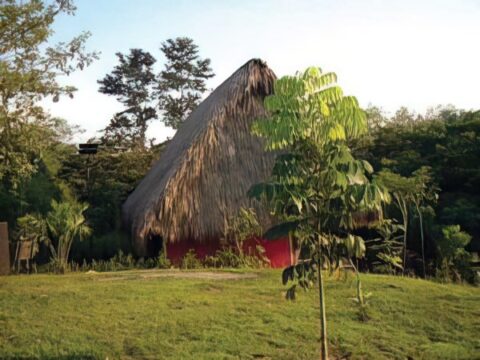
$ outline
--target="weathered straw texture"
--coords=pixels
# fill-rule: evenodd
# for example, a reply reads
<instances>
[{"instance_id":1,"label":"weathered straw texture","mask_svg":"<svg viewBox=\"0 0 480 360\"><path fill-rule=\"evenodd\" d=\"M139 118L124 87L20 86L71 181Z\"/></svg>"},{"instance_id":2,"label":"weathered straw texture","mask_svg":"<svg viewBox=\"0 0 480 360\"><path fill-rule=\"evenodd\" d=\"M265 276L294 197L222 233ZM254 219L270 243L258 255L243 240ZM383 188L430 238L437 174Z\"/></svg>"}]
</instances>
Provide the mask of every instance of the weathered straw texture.
<instances>
[{"instance_id":1,"label":"weathered straw texture","mask_svg":"<svg viewBox=\"0 0 480 360\"><path fill-rule=\"evenodd\" d=\"M268 214L259 206L247 198L246 194L251 185L265 180L270 175L274 161L274 155L265 151L262 141L250 133L251 124L254 120L265 115L263 104L264 97L272 93L275 74L261 60L255 59L248 62L238 70L205 99L178 130L161 157L126 201L123 208L124 221L131 231L137 253L144 255L149 235L158 235L168 241L192 240L198 242L217 240L222 235L226 219L235 214L241 206L253 206L264 221L268 219Z\"/></svg>"}]
</instances>

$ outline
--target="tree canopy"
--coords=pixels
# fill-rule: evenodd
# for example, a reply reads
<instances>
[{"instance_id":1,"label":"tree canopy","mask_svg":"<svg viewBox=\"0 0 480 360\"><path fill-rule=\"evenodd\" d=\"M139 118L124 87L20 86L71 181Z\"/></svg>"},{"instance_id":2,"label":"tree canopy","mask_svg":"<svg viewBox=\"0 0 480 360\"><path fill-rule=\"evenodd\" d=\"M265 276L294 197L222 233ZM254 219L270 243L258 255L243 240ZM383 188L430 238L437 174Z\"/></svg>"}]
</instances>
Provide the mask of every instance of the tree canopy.
<instances>
[{"instance_id":1,"label":"tree canopy","mask_svg":"<svg viewBox=\"0 0 480 360\"><path fill-rule=\"evenodd\" d=\"M90 34L85 32L67 42L62 42L55 45L49 44L49 39L53 33L52 26L57 16L62 13L73 15L75 7L70 0L59 0L50 2L36 1L20 2L13 0L5 0L0 5L0 144L0 178L8 188L16 189L23 180L27 179L36 171L39 158L46 146L59 138L55 132L55 121L40 105L41 100L48 98L58 101L62 95L73 96L76 89L72 86L62 85L58 82L59 75L68 75L78 69L82 70L97 57L96 53L86 51L85 44Z\"/></svg>"},{"instance_id":2,"label":"tree canopy","mask_svg":"<svg viewBox=\"0 0 480 360\"><path fill-rule=\"evenodd\" d=\"M161 45L161 49L166 59L165 67L160 73L158 90L160 102L159 107L163 112L163 120L166 125L171 127L176 130L186 118L198 105L201 99L203 93L207 92L206 81L214 75L210 66L211 61L207 58L203 60L200 56L198 47L191 38L185 37L180 37L173 39L169 39Z\"/></svg>"},{"instance_id":3,"label":"tree canopy","mask_svg":"<svg viewBox=\"0 0 480 360\"><path fill-rule=\"evenodd\" d=\"M125 55L121 53L116 54L119 64L115 66L111 74L107 74L104 78L98 81L100 85L99 92L116 97L119 102L126 108L122 111L115 114L106 128L103 138L103 142L107 144L117 145L129 148L136 147L143 148L146 144L146 132L149 122L157 117L154 101L154 86L156 82L153 66L157 60L151 54L141 49L131 49L129 54Z\"/></svg>"}]
</instances>

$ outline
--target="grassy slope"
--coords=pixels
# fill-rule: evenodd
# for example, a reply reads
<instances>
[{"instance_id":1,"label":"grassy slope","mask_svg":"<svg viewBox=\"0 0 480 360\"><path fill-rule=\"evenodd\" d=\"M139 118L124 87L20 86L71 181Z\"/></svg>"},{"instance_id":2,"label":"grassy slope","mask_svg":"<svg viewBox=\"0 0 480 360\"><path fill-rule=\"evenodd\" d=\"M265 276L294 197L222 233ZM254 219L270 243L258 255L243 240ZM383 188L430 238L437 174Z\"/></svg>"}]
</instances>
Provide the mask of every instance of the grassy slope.
<instances>
[{"instance_id":1,"label":"grassy slope","mask_svg":"<svg viewBox=\"0 0 480 360\"><path fill-rule=\"evenodd\" d=\"M262 271L257 279L244 279L235 281L159 278L147 280L136 279L130 272L130 277L114 281L99 281L113 274L77 274L61 276L49 275L0 277L0 358L32 357L66 359L84 357L100 358L203 359L317 359L318 310L315 292L301 294L295 304L285 301L279 278L280 271ZM337 355L351 354L352 359L412 358L417 359L480 359L480 289L464 286L442 285L426 281L383 276L364 276L364 289L374 292L369 310L372 319L366 323L358 322L354 303L350 300L355 291L352 280L342 281L329 280L326 287L330 340Z\"/></svg>"}]
</instances>

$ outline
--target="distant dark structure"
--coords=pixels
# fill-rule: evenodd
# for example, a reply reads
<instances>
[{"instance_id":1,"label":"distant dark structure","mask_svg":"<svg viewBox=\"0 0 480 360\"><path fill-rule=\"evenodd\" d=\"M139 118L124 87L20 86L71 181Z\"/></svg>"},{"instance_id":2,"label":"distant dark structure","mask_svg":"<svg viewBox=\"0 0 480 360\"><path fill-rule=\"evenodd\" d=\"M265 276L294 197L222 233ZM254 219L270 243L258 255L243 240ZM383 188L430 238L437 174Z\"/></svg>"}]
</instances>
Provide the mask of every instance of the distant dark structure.
<instances>
[{"instance_id":1,"label":"distant dark structure","mask_svg":"<svg viewBox=\"0 0 480 360\"><path fill-rule=\"evenodd\" d=\"M0 275L8 275L10 272L10 253L9 249L8 228L8 224L5 222L0 222Z\"/></svg>"},{"instance_id":2,"label":"distant dark structure","mask_svg":"<svg viewBox=\"0 0 480 360\"><path fill-rule=\"evenodd\" d=\"M78 153L82 155L92 155L97 154L99 144L95 143L85 143L83 144L79 144L79 146Z\"/></svg>"}]
</instances>

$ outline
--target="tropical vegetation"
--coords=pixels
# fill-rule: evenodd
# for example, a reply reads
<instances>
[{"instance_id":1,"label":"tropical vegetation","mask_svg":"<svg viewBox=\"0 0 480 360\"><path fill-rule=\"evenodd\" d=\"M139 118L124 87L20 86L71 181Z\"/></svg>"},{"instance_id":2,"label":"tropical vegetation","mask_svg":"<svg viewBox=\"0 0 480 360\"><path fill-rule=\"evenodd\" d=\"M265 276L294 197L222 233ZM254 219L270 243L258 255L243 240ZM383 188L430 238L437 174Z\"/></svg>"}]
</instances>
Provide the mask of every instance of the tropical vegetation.
<instances>
[{"instance_id":1,"label":"tropical vegetation","mask_svg":"<svg viewBox=\"0 0 480 360\"><path fill-rule=\"evenodd\" d=\"M147 357L154 353L153 344L160 344L171 351L165 358L190 357L197 353L206 358L238 357L265 358L315 357L318 338L322 358L335 357L378 358L474 358L480 345L476 337L480 242L480 110L462 110L449 105L432 108L420 115L402 107L392 116L374 105L363 110L355 97L344 94L334 73L315 67L275 80L273 94L264 98L265 116L256 120L250 132L263 140L275 163L270 177L250 188L248 195L276 219L275 225L265 232L253 208L244 208L226 220L222 241L229 246L201 259L191 249L178 264L172 264L165 251L144 258L133 255L131 241L122 229L121 206L162 153L169 140L161 143L147 137L147 129L154 120L177 130L208 92L207 81L214 76L209 58L202 58L193 39L186 37L167 39L159 46L165 60L161 65L149 51L137 47L116 55L116 66L98 82L100 93L114 97L123 108L112 115L99 137L87 140L98 147L97 154L80 155L74 142L82 129L66 120L53 117L45 109L45 102L74 96L76 89L59 78L83 70L99 58L99 52L88 50L89 31L64 42L52 45L53 25L59 15L74 15L76 8L71 0L33 1L4 0L0 6L0 220L8 222L13 249L17 243L31 242L39 272L61 273L65 276L0 277L0 358ZM246 254L243 245L254 236L272 240L288 235L297 250L298 262L280 272L271 269L261 246ZM232 275L237 282L216 282L210 277ZM319 319L321 334L315 336ZM280 294L295 303L280 300Z\"/></svg>"}]
</instances>

